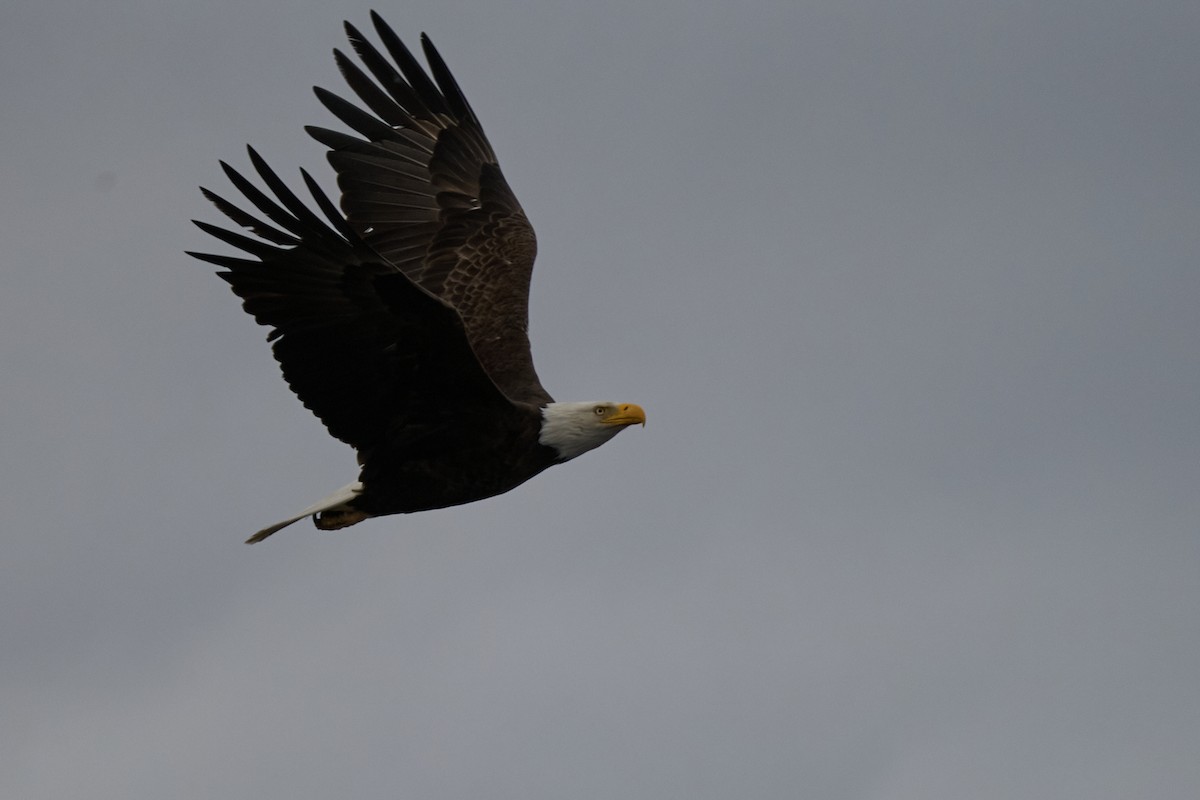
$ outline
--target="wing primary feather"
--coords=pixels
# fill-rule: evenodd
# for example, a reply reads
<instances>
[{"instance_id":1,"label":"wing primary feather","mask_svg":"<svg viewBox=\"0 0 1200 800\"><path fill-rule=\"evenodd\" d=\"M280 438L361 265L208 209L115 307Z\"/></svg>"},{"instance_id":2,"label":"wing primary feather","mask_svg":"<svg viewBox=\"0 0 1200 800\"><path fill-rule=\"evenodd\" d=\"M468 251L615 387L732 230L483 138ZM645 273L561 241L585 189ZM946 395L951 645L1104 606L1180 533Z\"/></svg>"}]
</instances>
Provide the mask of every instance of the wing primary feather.
<instances>
[{"instance_id":1,"label":"wing primary feather","mask_svg":"<svg viewBox=\"0 0 1200 800\"><path fill-rule=\"evenodd\" d=\"M383 121L394 127L402 126L408 123L408 116L392 97L379 88L369 77L340 50L335 49L334 54L337 65L347 83L357 96Z\"/></svg>"},{"instance_id":2,"label":"wing primary feather","mask_svg":"<svg viewBox=\"0 0 1200 800\"><path fill-rule=\"evenodd\" d=\"M382 88L411 116L432 119L432 113L413 89L405 81L402 75L354 26L347 22L346 29L353 47L355 51Z\"/></svg>"},{"instance_id":3,"label":"wing primary feather","mask_svg":"<svg viewBox=\"0 0 1200 800\"><path fill-rule=\"evenodd\" d=\"M394 31L376 12L372 11L371 15L373 23L388 52L399 67L401 72L428 110L434 113L451 113L437 87Z\"/></svg>"},{"instance_id":4,"label":"wing primary feather","mask_svg":"<svg viewBox=\"0 0 1200 800\"><path fill-rule=\"evenodd\" d=\"M299 239L275 228L256 218L215 193L201 186L201 191L204 197L214 204L221 212L238 224L265 239L279 245L294 245L299 243Z\"/></svg>"},{"instance_id":5,"label":"wing primary feather","mask_svg":"<svg viewBox=\"0 0 1200 800\"><path fill-rule=\"evenodd\" d=\"M378 141L394 139L395 134L392 128L383 122L333 93L320 87L314 87L314 91L320 101L328 110L349 127L371 140Z\"/></svg>"},{"instance_id":6,"label":"wing primary feather","mask_svg":"<svg viewBox=\"0 0 1200 800\"><path fill-rule=\"evenodd\" d=\"M194 224L206 233L232 246L243 250L261 259L278 251L277 247L199 220L193 220Z\"/></svg>"},{"instance_id":7,"label":"wing primary feather","mask_svg":"<svg viewBox=\"0 0 1200 800\"><path fill-rule=\"evenodd\" d=\"M431 40L426 34L422 33L420 39L426 58L435 79L453 114L462 122L470 122L477 130L482 130L479 121L461 89Z\"/></svg>"},{"instance_id":8,"label":"wing primary feather","mask_svg":"<svg viewBox=\"0 0 1200 800\"><path fill-rule=\"evenodd\" d=\"M288 214L286 210L256 187L238 171L222 160L220 165L230 181L254 206L271 220L287 231L298 236L302 235L302 230L292 215Z\"/></svg>"},{"instance_id":9,"label":"wing primary feather","mask_svg":"<svg viewBox=\"0 0 1200 800\"><path fill-rule=\"evenodd\" d=\"M304 128L310 137L334 151L346 149L352 149L364 144L363 140L342 132L318 126L309 125Z\"/></svg>"},{"instance_id":10,"label":"wing primary feather","mask_svg":"<svg viewBox=\"0 0 1200 800\"><path fill-rule=\"evenodd\" d=\"M247 148L251 162L266 185L294 216L301 229L323 233L328 230L323 223L291 190L278 176L262 158L252 146Z\"/></svg>"},{"instance_id":11,"label":"wing primary feather","mask_svg":"<svg viewBox=\"0 0 1200 800\"><path fill-rule=\"evenodd\" d=\"M235 269L250 265L257 265L261 262L236 257L219 255L193 251L185 251L186 255L208 263L228 269ZM217 275L223 277L224 273L217 273Z\"/></svg>"},{"instance_id":12,"label":"wing primary feather","mask_svg":"<svg viewBox=\"0 0 1200 800\"><path fill-rule=\"evenodd\" d=\"M349 241L357 240L357 235L350 226L337 208L308 172L301 167L300 171L303 179L308 189L321 211L338 232Z\"/></svg>"}]
</instances>

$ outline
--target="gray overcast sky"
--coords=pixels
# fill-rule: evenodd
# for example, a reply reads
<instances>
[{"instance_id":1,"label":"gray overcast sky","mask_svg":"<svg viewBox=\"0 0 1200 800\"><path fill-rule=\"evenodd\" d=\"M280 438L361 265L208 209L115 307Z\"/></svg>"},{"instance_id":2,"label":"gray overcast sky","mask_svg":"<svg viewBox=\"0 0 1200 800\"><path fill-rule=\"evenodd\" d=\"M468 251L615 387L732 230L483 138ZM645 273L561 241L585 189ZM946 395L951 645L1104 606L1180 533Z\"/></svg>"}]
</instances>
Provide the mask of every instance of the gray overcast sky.
<instances>
[{"instance_id":1,"label":"gray overcast sky","mask_svg":"<svg viewBox=\"0 0 1200 800\"><path fill-rule=\"evenodd\" d=\"M379 8L407 40L429 31L465 88L540 236L531 321L538 371L557 398L637 401L650 424L493 501L322 534L305 522L252 549L244 537L355 477L353 459L286 390L259 329L211 270L181 253L212 246L188 219L218 220L195 187L231 193L216 160L244 167L250 141L286 176L302 165L333 182L303 124L335 125L309 87L343 88L330 56L345 17L367 26L367 6L353 3L40 2L9 2L0 24L0 359L0 487L5 545L0 567L0 797L25 799L234 798L900 798L904 799L1200 797L1200 313L1200 6L1194 2L680 2L412 2Z\"/></svg>"}]
</instances>

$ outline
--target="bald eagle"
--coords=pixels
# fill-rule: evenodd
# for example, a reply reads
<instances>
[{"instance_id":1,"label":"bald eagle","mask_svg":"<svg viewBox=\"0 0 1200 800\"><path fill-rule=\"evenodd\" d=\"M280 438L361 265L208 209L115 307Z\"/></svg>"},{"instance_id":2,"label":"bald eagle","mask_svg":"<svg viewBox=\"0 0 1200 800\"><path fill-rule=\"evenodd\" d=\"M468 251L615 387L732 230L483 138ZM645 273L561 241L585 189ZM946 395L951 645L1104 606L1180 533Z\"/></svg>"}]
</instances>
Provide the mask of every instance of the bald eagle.
<instances>
[{"instance_id":1,"label":"bald eagle","mask_svg":"<svg viewBox=\"0 0 1200 800\"><path fill-rule=\"evenodd\" d=\"M600 446L630 424L645 423L644 411L634 403L554 402L535 374L527 331L528 290L536 251L534 230L506 181L476 115L430 39L421 36L428 74L383 19L372 11L372 21L390 61L349 22L344 25L351 44L372 78L339 50L333 54L345 80L369 112L317 86L316 95L334 115L363 138L314 126L306 130L326 147L342 193L340 212L305 170L300 171L317 211L296 196L251 147L248 158L270 195L222 161L224 174L260 215L250 213L205 188L200 190L218 209L257 239L196 220L201 230L244 252L238 256L188 253L215 266L257 322L272 329L268 337L287 384L333 435L358 451L359 479L285 520L260 530L247 541L254 544L308 515L321 530L339 529L372 517L449 507L503 494L548 468Z\"/></svg>"}]
</instances>

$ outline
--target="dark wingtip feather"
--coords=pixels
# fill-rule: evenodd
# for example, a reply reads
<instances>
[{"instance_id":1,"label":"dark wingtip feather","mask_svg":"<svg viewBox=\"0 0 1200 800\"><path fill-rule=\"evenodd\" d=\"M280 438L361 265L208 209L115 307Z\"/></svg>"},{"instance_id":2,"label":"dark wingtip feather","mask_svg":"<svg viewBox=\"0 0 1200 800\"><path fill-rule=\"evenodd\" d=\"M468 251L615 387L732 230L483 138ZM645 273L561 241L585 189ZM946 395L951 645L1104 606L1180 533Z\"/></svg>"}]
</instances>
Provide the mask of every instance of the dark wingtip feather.
<instances>
[{"instance_id":1,"label":"dark wingtip feather","mask_svg":"<svg viewBox=\"0 0 1200 800\"><path fill-rule=\"evenodd\" d=\"M266 195L249 181L246 177L223 161L220 161L221 166L227 177L237 190L260 211L283 229L298 236L303 234L296 219L277 203ZM258 155L248 144L247 148L252 154Z\"/></svg>"},{"instance_id":2,"label":"dark wingtip feather","mask_svg":"<svg viewBox=\"0 0 1200 800\"><path fill-rule=\"evenodd\" d=\"M260 237L279 245L294 245L300 242L298 238L271 226L243 210L228 200L204 187L200 187L201 194L208 200L220 211L239 225L250 230Z\"/></svg>"},{"instance_id":3,"label":"dark wingtip feather","mask_svg":"<svg viewBox=\"0 0 1200 800\"><path fill-rule=\"evenodd\" d=\"M430 112L437 113L451 113L437 86L393 29L377 14L372 14L372 20L377 32L386 49L417 96Z\"/></svg>"},{"instance_id":4,"label":"dark wingtip feather","mask_svg":"<svg viewBox=\"0 0 1200 800\"><path fill-rule=\"evenodd\" d=\"M261 263L252 260L193 251L185 251L186 255L210 264L222 267L224 271L219 271L214 274L232 284L232 270Z\"/></svg>"},{"instance_id":5,"label":"dark wingtip feather","mask_svg":"<svg viewBox=\"0 0 1200 800\"><path fill-rule=\"evenodd\" d=\"M307 170L301 168L300 171L307 188L322 212L337 231L348 241L353 242L359 239L357 235L344 217L326 194L312 177Z\"/></svg>"},{"instance_id":6,"label":"dark wingtip feather","mask_svg":"<svg viewBox=\"0 0 1200 800\"><path fill-rule=\"evenodd\" d=\"M430 38L423 32L420 39L423 50L431 72L447 103L456 117L461 121L469 121L479 128L478 119L449 68Z\"/></svg>"},{"instance_id":7,"label":"dark wingtip feather","mask_svg":"<svg viewBox=\"0 0 1200 800\"><path fill-rule=\"evenodd\" d=\"M409 125L411 121L408 114L386 93L374 82L347 56L340 50L335 49L334 54L336 63L346 83L377 117L390 126L401 127ZM377 78L386 83L390 77L387 72L389 67L374 49L364 42L355 45L361 58L375 70L384 70L382 77L379 72L375 72Z\"/></svg>"},{"instance_id":8,"label":"dark wingtip feather","mask_svg":"<svg viewBox=\"0 0 1200 800\"><path fill-rule=\"evenodd\" d=\"M338 150L363 144L362 140L345 133L318 126L305 126L304 130L315 140L333 150Z\"/></svg>"},{"instance_id":9,"label":"dark wingtip feather","mask_svg":"<svg viewBox=\"0 0 1200 800\"><path fill-rule=\"evenodd\" d=\"M307 205L303 203L252 146L247 145L247 149L253 166L267 186L301 226L308 226L313 232L318 233L325 229L323 224Z\"/></svg>"},{"instance_id":10,"label":"dark wingtip feather","mask_svg":"<svg viewBox=\"0 0 1200 800\"><path fill-rule=\"evenodd\" d=\"M395 138L395 133L391 127L337 95L321 87L315 86L314 92L321 103L342 122L368 139L381 141Z\"/></svg>"},{"instance_id":11,"label":"dark wingtip feather","mask_svg":"<svg viewBox=\"0 0 1200 800\"><path fill-rule=\"evenodd\" d=\"M272 245L199 220L192 221L204 232L230 245L260 258L266 257L274 253L278 252L278 248Z\"/></svg>"},{"instance_id":12,"label":"dark wingtip feather","mask_svg":"<svg viewBox=\"0 0 1200 800\"><path fill-rule=\"evenodd\" d=\"M349 21L344 21L343 26L347 38L356 50L359 43L366 42L366 39L358 28Z\"/></svg>"}]
</instances>

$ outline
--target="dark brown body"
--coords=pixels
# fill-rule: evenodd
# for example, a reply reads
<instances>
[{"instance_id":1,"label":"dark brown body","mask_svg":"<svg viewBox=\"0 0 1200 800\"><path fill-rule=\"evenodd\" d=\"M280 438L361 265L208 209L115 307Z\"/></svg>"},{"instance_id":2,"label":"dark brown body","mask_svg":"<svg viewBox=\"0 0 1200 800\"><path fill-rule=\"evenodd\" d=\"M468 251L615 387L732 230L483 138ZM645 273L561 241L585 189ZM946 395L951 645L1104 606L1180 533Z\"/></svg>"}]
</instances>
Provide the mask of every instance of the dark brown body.
<instances>
[{"instance_id":1,"label":"dark brown body","mask_svg":"<svg viewBox=\"0 0 1200 800\"><path fill-rule=\"evenodd\" d=\"M346 505L372 516L423 511L467 503L507 492L556 463L556 451L538 442L541 418L539 409L526 406L527 413L503 418L479 416L474 425L459 418L452 427L427 432L422 438L399 443L393 442L366 456L360 478L363 485L363 493Z\"/></svg>"}]
</instances>

